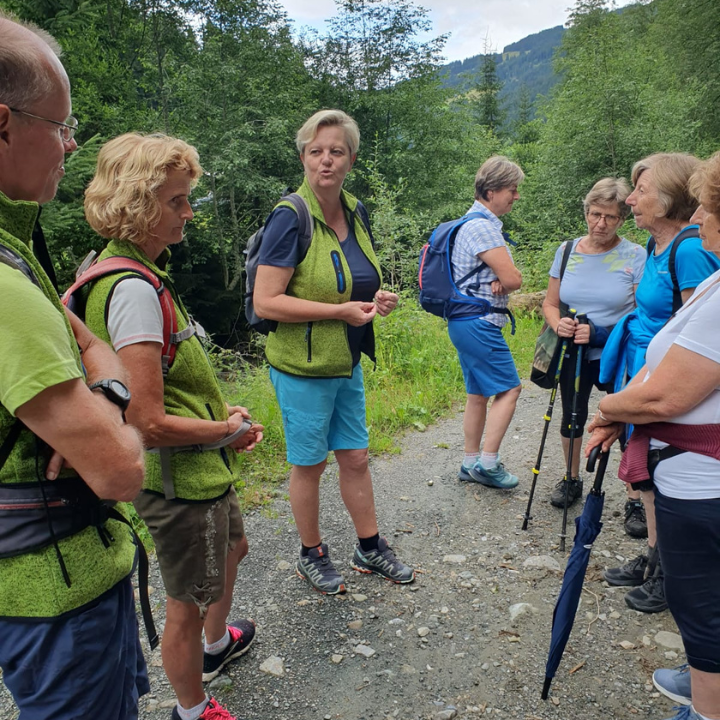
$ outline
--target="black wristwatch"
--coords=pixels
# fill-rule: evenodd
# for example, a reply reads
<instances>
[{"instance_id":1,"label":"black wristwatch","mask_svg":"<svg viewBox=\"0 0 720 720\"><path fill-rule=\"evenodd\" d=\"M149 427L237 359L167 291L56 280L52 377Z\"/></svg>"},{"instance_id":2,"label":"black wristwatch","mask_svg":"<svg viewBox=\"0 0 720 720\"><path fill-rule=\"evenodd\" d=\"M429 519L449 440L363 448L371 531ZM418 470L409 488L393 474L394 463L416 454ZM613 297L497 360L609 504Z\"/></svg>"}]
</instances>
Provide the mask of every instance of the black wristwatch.
<instances>
[{"instance_id":1,"label":"black wristwatch","mask_svg":"<svg viewBox=\"0 0 720 720\"><path fill-rule=\"evenodd\" d=\"M129 405L131 398L130 390L120 381L116 379L106 379L94 383L89 386L90 391L98 389L104 393L107 399L115 404L121 409L123 416Z\"/></svg>"}]
</instances>

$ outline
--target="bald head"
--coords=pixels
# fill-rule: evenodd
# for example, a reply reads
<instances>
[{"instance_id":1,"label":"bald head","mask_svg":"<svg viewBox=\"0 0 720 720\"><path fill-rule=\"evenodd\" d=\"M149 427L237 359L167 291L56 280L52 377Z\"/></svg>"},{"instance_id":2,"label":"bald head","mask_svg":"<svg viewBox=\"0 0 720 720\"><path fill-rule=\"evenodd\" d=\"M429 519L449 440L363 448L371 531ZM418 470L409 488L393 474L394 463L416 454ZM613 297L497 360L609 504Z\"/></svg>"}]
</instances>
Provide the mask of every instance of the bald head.
<instances>
[{"instance_id":1,"label":"bald head","mask_svg":"<svg viewBox=\"0 0 720 720\"><path fill-rule=\"evenodd\" d=\"M58 84L67 85L68 80L59 58L62 50L56 40L48 33L32 24L19 22L0 10L0 104L22 109L29 107L58 88Z\"/></svg>"}]
</instances>

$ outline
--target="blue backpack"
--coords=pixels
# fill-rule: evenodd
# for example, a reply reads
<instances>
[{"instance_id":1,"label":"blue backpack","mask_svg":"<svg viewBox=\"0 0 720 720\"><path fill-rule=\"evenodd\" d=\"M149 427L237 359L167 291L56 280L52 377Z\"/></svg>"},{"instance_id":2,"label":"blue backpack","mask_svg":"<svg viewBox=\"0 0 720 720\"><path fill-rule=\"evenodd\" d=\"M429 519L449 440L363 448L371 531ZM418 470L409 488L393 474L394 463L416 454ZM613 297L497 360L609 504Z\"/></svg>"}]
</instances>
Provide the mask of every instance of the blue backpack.
<instances>
[{"instance_id":1,"label":"blue backpack","mask_svg":"<svg viewBox=\"0 0 720 720\"><path fill-rule=\"evenodd\" d=\"M506 314L510 317L513 335L515 330L515 322L512 313L506 308L492 306L488 300L463 293L457 288L485 268L486 264L482 263L468 273L456 283L453 278L452 259L456 236L462 226L469 220L487 219L483 213L473 212L455 220L443 223L434 230L429 240L421 250L419 261L419 285L420 289L419 302L424 310L445 319L472 318L494 313Z\"/></svg>"}]
</instances>

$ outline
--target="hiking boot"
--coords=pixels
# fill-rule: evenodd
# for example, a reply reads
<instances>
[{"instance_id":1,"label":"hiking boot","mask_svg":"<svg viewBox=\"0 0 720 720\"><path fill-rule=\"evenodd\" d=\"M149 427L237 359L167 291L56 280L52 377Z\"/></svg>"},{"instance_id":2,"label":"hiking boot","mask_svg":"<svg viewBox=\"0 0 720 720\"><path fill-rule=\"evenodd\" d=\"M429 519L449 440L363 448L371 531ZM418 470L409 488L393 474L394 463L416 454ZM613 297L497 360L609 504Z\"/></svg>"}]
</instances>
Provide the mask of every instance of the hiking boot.
<instances>
[{"instance_id":1,"label":"hiking boot","mask_svg":"<svg viewBox=\"0 0 720 720\"><path fill-rule=\"evenodd\" d=\"M668 605L665 598L664 587L664 577L661 573L652 576L641 585L629 592L625 594L625 601L628 606L633 609L645 613L654 613L661 612L667 609Z\"/></svg>"},{"instance_id":2,"label":"hiking boot","mask_svg":"<svg viewBox=\"0 0 720 720\"><path fill-rule=\"evenodd\" d=\"M468 469L472 481L476 482L488 487L502 489L510 489L516 487L519 482L519 478L506 470L502 462L498 462L496 466L490 470L483 467L479 460L473 467Z\"/></svg>"},{"instance_id":3,"label":"hiking boot","mask_svg":"<svg viewBox=\"0 0 720 720\"><path fill-rule=\"evenodd\" d=\"M296 564L296 572L298 576L309 581L314 588L324 594L335 594L344 593L346 589L344 578L335 568L329 557L327 543L322 543L318 548L311 548L307 556L301 556Z\"/></svg>"},{"instance_id":4,"label":"hiking boot","mask_svg":"<svg viewBox=\"0 0 720 720\"><path fill-rule=\"evenodd\" d=\"M625 504L625 514L624 529L627 535L636 538L647 538L647 523L645 511L642 501L638 499L630 499Z\"/></svg>"},{"instance_id":5,"label":"hiking boot","mask_svg":"<svg viewBox=\"0 0 720 720\"><path fill-rule=\"evenodd\" d=\"M654 672L652 678L654 686L663 694L672 700L682 705L691 705L691 679L689 670L689 666L686 664L673 669L659 669Z\"/></svg>"},{"instance_id":6,"label":"hiking boot","mask_svg":"<svg viewBox=\"0 0 720 720\"><path fill-rule=\"evenodd\" d=\"M362 573L374 573L394 582L403 584L410 583L415 579L415 571L397 559L392 549L385 538L381 537L378 543L378 549L366 552L362 551L360 544L356 545L351 565L356 570Z\"/></svg>"},{"instance_id":7,"label":"hiking boot","mask_svg":"<svg viewBox=\"0 0 720 720\"><path fill-rule=\"evenodd\" d=\"M220 705L212 696L209 701L198 720L239 720L226 709ZM172 720L182 720L176 706L173 711L171 716Z\"/></svg>"},{"instance_id":8,"label":"hiking boot","mask_svg":"<svg viewBox=\"0 0 720 720\"><path fill-rule=\"evenodd\" d=\"M550 496L550 502L554 507L561 508L565 508L565 493L567 492L568 496L567 501L567 507L571 507L583 494L583 482L581 478L577 477L571 479L569 483L563 478L557 483Z\"/></svg>"},{"instance_id":9,"label":"hiking boot","mask_svg":"<svg viewBox=\"0 0 720 720\"><path fill-rule=\"evenodd\" d=\"M620 567L604 570L603 577L611 586L639 586L643 584L645 580L645 573L647 568L648 560L646 555L641 554Z\"/></svg>"},{"instance_id":10,"label":"hiking boot","mask_svg":"<svg viewBox=\"0 0 720 720\"><path fill-rule=\"evenodd\" d=\"M700 720L700 716L689 705L681 708L675 708L673 709L679 709L679 713L671 718L666 719L669 720Z\"/></svg>"},{"instance_id":11,"label":"hiking boot","mask_svg":"<svg viewBox=\"0 0 720 720\"><path fill-rule=\"evenodd\" d=\"M228 626L228 631L230 635L230 643L222 652L215 654L203 653L203 669L202 682L208 682L214 679L228 663L244 654L251 646L255 638L256 627L254 621L247 619L242 619Z\"/></svg>"},{"instance_id":12,"label":"hiking boot","mask_svg":"<svg viewBox=\"0 0 720 720\"><path fill-rule=\"evenodd\" d=\"M461 467L458 473L457 477L459 481L468 482L476 482L470 474L470 468L468 468L463 464L461 464Z\"/></svg>"}]
</instances>

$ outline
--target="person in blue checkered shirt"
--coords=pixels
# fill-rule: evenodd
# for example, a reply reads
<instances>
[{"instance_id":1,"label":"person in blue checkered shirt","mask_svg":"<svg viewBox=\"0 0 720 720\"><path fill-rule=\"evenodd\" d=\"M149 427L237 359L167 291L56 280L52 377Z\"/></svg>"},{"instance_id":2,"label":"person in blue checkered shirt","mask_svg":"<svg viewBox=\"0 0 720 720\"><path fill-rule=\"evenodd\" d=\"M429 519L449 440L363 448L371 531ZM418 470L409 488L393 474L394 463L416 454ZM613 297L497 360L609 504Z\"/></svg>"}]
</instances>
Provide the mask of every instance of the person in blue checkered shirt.
<instances>
[{"instance_id":1,"label":"person in blue checkered shirt","mask_svg":"<svg viewBox=\"0 0 720 720\"><path fill-rule=\"evenodd\" d=\"M462 481L479 483L489 487L507 489L517 486L519 478L506 470L499 458L500 446L514 413L521 387L514 361L502 333L502 328L508 321L508 315L502 312L491 312L482 316L451 319L448 324L450 338L457 350L465 381L467 396L463 425L464 433L464 457L458 477ZM518 187L525 175L519 166L502 156L493 156L482 165L475 178L475 201L467 213L480 213L483 217L467 221L458 232L453 252L453 277L462 293L488 300L491 306L502 311L507 309L509 294L521 287L522 275L516 267L502 230L503 224L499 218L510 211L519 198ZM494 398L488 410L488 400ZM471 274L479 266L480 271Z\"/></svg>"}]
</instances>

